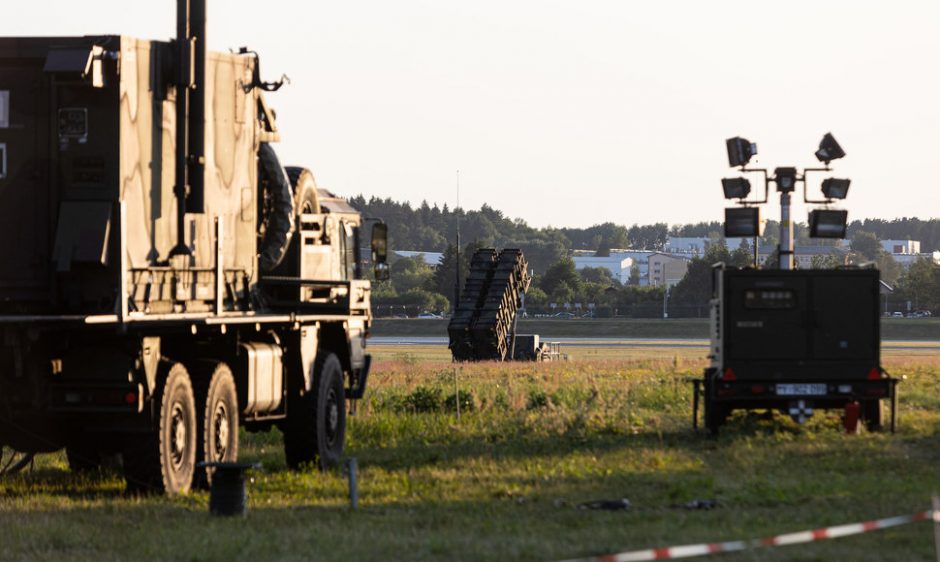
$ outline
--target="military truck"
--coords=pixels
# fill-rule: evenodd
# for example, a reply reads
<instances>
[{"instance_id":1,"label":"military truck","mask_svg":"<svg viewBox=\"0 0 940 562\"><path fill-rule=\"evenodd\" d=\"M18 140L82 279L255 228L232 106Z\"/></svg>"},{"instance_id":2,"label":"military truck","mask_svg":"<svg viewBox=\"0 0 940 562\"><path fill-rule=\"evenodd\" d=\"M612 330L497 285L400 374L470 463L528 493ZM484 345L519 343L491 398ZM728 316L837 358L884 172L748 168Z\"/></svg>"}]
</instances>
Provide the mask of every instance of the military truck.
<instances>
[{"instance_id":1,"label":"military truck","mask_svg":"<svg viewBox=\"0 0 940 562\"><path fill-rule=\"evenodd\" d=\"M844 409L847 430L862 420L870 431L880 429L884 423L882 401L889 400L891 430L895 425L897 380L889 376L880 365L879 301L880 281L877 269L848 268L829 270L766 270L729 268L717 263L713 270L710 327L710 365L705 369L703 378L695 380L693 422L697 424L699 399L704 401L704 425L712 433L717 433L730 414L737 409L779 410L801 424L818 409Z\"/></svg>"},{"instance_id":2,"label":"military truck","mask_svg":"<svg viewBox=\"0 0 940 562\"><path fill-rule=\"evenodd\" d=\"M371 360L364 350L371 323L370 282L364 278L359 253L364 218L346 202L320 187L307 167L282 167L272 146L279 141L277 120L264 95L281 84L261 81L259 55L244 48L236 53L206 52L206 0L178 0L177 39L159 42L122 36L0 38L0 345L0 446L28 453L65 450L72 470L96 468L104 456L120 453L128 488L175 494L212 477L197 466L202 461L235 461L240 426L252 431L281 428L288 465L336 465L343 451L347 402L363 397ZM372 256L379 279L387 275L384 223L373 226Z\"/></svg>"}]
</instances>

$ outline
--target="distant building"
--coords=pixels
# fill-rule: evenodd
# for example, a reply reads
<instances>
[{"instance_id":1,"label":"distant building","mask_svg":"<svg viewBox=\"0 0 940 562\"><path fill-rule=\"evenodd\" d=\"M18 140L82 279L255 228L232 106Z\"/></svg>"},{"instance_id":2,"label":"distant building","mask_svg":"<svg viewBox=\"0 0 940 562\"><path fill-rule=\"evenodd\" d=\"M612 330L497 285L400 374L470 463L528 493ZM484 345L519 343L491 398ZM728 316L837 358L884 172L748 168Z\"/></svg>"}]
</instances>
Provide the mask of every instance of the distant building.
<instances>
[{"instance_id":1,"label":"distant building","mask_svg":"<svg viewBox=\"0 0 940 562\"><path fill-rule=\"evenodd\" d=\"M933 261L933 263L940 265L940 251L928 252L921 252L921 241L909 240L883 240L881 243L884 250L890 254L893 259L905 269L915 262L920 259L927 259Z\"/></svg>"},{"instance_id":2,"label":"distant building","mask_svg":"<svg viewBox=\"0 0 940 562\"><path fill-rule=\"evenodd\" d=\"M663 251L670 254L689 255L695 257L701 257L715 241L710 238L704 237L669 237ZM724 242L730 251L736 249L746 242L751 243L752 239L746 238L727 238Z\"/></svg>"},{"instance_id":3,"label":"distant building","mask_svg":"<svg viewBox=\"0 0 940 562\"><path fill-rule=\"evenodd\" d=\"M427 266L436 267L442 262L444 253L440 252L406 251L396 250L392 252L396 256L404 258L420 258Z\"/></svg>"},{"instance_id":4,"label":"distant building","mask_svg":"<svg viewBox=\"0 0 940 562\"><path fill-rule=\"evenodd\" d=\"M848 251L840 247L828 246L794 246L794 264L797 269L812 269L813 258L824 258L828 256L834 256L841 263L845 263ZM759 248L759 260L762 265L776 249L776 247L769 247L765 248Z\"/></svg>"},{"instance_id":5,"label":"distant building","mask_svg":"<svg viewBox=\"0 0 940 562\"><path fill-rule=\"evenodd\" d=\"M696 256L703 255L712 242L709 238L693 237L668 237L666 244L664 249L666 253L677 254L690 254Z\"/></svg>"},{"instance_id":6,"label":"distant building","mask_svg":"<svg viewBox=\"0 0 940 562\"><path fill-rule=\"evenodd\" d=\"M653 254L657 252L650 250L616 249L610 249L610 257L628 258L632 259L634 264L637 266L639 275L639 285L646 286L649 282L649 257ZM629 273L626 278L629 280Z\"/></svg>"},{"instance_id":7,"label":"distant building","mask_svg":"<svg viewBox=\"0 0 940 562\"><path fill-rule=\"evenodd\" d=\"M655 252L648 257L648 284L651 286L673 286L679 282L685 275L688 269L691 258L690 256L660 252Z\"/></svg>"},{"instance_id":8,"label":"distant building","mask_svg":"<svg viewBox=\"0 0 940 562\"><path fill-rule=\"evenodd\" d=\"M882 240L881 243L885 251L894 255L915 255L921 253L921 245L920 241L910 240Z\"/></svg>"},{"instance_id":9,"label":"distant building","mask_svg":"<svg viewBox=\"0 0 940 562\"><path fill-rule=\"evenodd\" d=\"M572 256L576 270L581 270L585 268L603 268L607 269L612 273L613 277L625 285L629 280L631 270L634 263L632 259L617 256L601 257L594 255L585 255L581 254Z\"/></svg>"},{"instance_id":10,"label":"distant building","mask_svg":"<svg viewBox=\"0 0 940 562\"><path fill-rule=\"evenodd\" d=\"M940 265L940 251L935 251L931 253L902 254L891 254L892 258L903 267L907 268L913 263L920 259L926 259L931 260L935 265Z\"/></svg>"}]
</instances>

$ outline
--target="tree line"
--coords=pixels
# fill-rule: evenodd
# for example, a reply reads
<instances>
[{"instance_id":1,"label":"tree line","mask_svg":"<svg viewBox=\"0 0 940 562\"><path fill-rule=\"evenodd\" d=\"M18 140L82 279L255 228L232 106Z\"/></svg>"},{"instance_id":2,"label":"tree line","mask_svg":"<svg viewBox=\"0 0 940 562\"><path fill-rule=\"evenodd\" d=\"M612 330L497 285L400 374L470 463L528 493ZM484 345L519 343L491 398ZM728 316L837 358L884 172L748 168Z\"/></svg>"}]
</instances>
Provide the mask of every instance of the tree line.
<instances>
[{"instance_id":1,"label":"tree line","mask_svg":"<svg viewBox=\"0 0 940 562\"><path fill-rule=\"evenodd\" d=\"M487 204L476 210L453 209L424 202L416 208L405 202L359 195L350 200L366 217L380 218L389 224L389 247L394 250L443 252L442 266L433 269L420 259L396 259L392 264L392 281L375 286L373 299L380 313L414 314L422 310L446 312L452 307L457 267L456 229L459 222L462 245L460 254L461 270L466 276L470 255L480 247L521 248L535 273L535 281L527 296L527 308L549 314L564 310L593 315L662 316L664 305L670 316L699 316L707 314L710 264L721 261L738 266L748 266L752 259L751 247L727 248L721 222L715 221L670 226L664 223L629 226L608 222L583 228L534 228L521 219L512 219ZM940 249L940 219L901 218L892 220L874 219L855 220L848 225L846 241L810 239L806 224L794 224L796 245L842 246L840 255L814 258L813 267L831 267L872 262L881 270L883 279L897 289L892 301L917 303L911 307L940 312L940 269L927 259L915 264L905 272L881 246L880 239L919 239L923 253ZM687 276L665 296L663 289L640 286L636 274L624 285L604 268L576 270L570 257L573 250L590 250L602 256L617 248L663 250L669 237L711 238L713 242L703 257L691 259ZM778 223L769 220L759 246L770 249L777 245ZM769 256L767 266L776 262L776 255Z\"/></svg>"}]
</instances>

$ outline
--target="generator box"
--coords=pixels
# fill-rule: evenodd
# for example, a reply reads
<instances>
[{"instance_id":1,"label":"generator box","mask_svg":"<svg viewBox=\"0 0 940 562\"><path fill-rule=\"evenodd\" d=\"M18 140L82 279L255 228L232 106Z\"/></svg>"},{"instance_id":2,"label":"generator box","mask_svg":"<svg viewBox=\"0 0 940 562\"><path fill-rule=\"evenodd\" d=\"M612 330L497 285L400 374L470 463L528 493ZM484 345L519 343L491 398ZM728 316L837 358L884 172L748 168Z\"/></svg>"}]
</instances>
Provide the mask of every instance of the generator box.
<instances>
[{"instance_id":1,"label":"generator box","mask_svg":"<svg viewBox=\"0 0 940 562\"><path fill-rule=\"evenodd\" d=\"M858 406L870 427L881 426L880 399L894 397L894 381L885 375L880 365L879 273L876 269L784 270L732 269L717 265L714 270L710 322L710 363L700 389L704 393L706 426L714 432L734 409L779 409L801 423L815 410Z\"/></svg>"}]
</instances>

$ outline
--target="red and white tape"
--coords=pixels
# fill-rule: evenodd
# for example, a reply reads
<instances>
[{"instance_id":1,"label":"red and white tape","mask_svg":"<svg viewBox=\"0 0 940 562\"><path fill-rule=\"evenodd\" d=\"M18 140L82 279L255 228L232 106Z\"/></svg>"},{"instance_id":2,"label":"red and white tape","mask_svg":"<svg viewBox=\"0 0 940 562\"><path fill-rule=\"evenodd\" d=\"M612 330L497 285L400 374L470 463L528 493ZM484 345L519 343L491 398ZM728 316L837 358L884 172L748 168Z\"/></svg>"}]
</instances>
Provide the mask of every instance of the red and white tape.
<instances>
[{"instance_id":1,"label":"red and white tape","mask_svg":"<svg viewBox=\"0 0 940 562\"><path fill-rule=\"evenodd\" d=\"M857 523L846 524L761 538L714 543L704 543L665 547L603 555L570 560L565 562L639 562L676 559L739 551L756 548L778 546L785 546L822 540L839 538L903 525L931 519L940 524L940 511L927 510L908 515L904 515Z\"/></svg>"}]
</instances>

